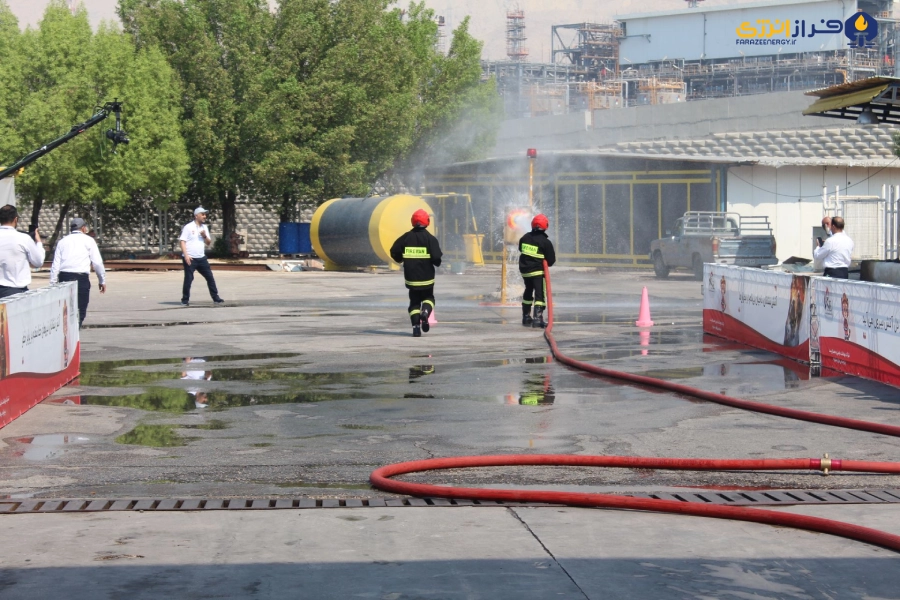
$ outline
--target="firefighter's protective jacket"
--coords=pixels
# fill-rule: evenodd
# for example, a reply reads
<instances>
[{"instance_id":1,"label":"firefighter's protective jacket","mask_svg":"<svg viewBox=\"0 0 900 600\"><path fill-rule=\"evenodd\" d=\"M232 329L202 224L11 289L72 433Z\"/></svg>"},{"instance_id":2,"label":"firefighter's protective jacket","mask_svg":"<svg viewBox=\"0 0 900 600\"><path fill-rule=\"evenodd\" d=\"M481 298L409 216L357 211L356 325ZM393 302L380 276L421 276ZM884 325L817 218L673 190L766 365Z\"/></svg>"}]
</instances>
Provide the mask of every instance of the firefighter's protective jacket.
<instances>
[{"instance_id":1,"label":"firefighter's protective jacket","mask_svg":"<svg viewBox=\"0 0 900 600\"><path fill-rule=\"evenodd\" d=\"M390 251L390 256L396 263L403 263L406 287L410 289L433 286L435 282L435 267L441 265L442 252L437 239L424 227L415 227L396 240Z\"/></svg>"},{"instance_id":2,"label":"firefighter's protective jacket","mask_svg":"<svg viewBox=\"0 0 900 600\"><path fill-rule=\"evenodd\" d=\"M539 229L535 229L522 236L519 242L519 270L523 277L530 277L543 276L543 260L547 261L548 266L553 266L556 260L554 248L545 231Z\"/></svg>"}]
</instances>

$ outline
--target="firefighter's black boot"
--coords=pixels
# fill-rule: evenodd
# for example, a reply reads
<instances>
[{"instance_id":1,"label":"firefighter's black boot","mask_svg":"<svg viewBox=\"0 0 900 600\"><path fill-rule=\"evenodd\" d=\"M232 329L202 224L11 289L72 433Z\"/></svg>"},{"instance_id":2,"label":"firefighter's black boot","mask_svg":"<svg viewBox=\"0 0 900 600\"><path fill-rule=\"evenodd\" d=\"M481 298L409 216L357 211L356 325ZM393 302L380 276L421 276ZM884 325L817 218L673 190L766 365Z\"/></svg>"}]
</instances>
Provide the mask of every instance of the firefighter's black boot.
<instances>
[{"instance_id":1,"label":"firefighter's black boot","mask_svg":"<svg viewBox=\"0 0 900 600\"><path fill-rule=\"evenodd\" d=\"M543 315L544 307L538 306L534 306L534 318L532 324L532 328L546 328L546 323L544 322Z\"/></svg>"},{"instance_id":2,"label":"firefighter's black boot","mask_svg":"<svg viewBox=\"0 0 900 600\"><path fill-rule=\"evenodd\" d=\"M530 327L533 321L531 314L532 306L524 304L522 306L523 315L522 322L523 326Z\"/></svg>"},{"instance_id":3,"label":"firefighter's black boot","mask_svg":"<svg viewBox=\"0 0 900 600\"><path fill-rule=\"evenodd\" d=\"M421 337L421 330L420 326L416 325L417 326L413 326L413 337Z\"/></svg>"},{"instance_id":4,"label":"firefighter's black boot","mask_svg":"<svg viewBox=\"0 0 900 600\"><path fill-rule=\"evenodd\" d=\"M420 325L421 319L420 314L414 314L410 316L413 329L413 337L421 337L421 329Z\"/></svg>"},{"instance_id":5,"label":"firefighter's black boot","mask_svg":"<svg viewBox=\"0 0 900 600\"><path fill-rule=\"evenodd\" d=\"M428 322L432 309L431 305L424 302L421 306L421 311L420 315L421 327L422 331L427 333L430 329L430 325Z\"/></svg>"}]
</instances>

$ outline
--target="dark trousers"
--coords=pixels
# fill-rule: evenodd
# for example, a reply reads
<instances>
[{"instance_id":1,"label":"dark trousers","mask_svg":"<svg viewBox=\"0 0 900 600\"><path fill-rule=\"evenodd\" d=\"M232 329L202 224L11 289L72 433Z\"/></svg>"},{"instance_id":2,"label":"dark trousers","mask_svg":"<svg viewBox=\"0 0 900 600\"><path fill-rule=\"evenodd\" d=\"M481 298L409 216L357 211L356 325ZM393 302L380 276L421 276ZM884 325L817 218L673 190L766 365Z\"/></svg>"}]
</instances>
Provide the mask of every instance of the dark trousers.
<instances>
[{"instance_id":1,"label":"dark trousers","mask_svg":"<svg viewBox=\"0 0 900 600\"><path fill-rule=\"evenodd\" d=\"M16 288L4 286L0 286L0 299L4 298L20 293L24 292L28 290L27 286L22 288Z\"/></svg>"},{"instance_id":2,"label":"dark trousers","mask_svg":"<svg viewBox=\"0 0 900 600\"><path fill-rule=\"evenodd\" d=\"M420 325L421 308L423 304L430 304L431 309L435 307L434 286L428 286L426 287L417 287L409 289L409 297L410 301L409 308L409 313L412 325L415 326Z\"/></svg>"},{"instance_id":3,"label":"dark trousers","mask_svg":"<svg viewBox=\"0 0 900 600\"><path fill-rule=\"evenodd\" d=\"M63 282L76 281L78 284L78 298L79 320L79 326L80 328L86 317L89 302L91 285L88 273L59 272L58 281Z\"/></svg>"},{"instance_id":4,"label":"dark trousers","mask_svg":"<svg viewBox=\"0 0 900 600\"><path fill-rule=\"evenodd\" d=\"M528 306L545 307L545 280L543 276L536 276L534 277L524 277L525 290L523 296L523 309Z\"/></svg>"},{"instance_id":5,"label":"dark trousers","mask_svg":"<svg viewBox=\"0 0 900 600\"><path fill-rule=\"evenodd\" d=\"M849 279L849 271L847 267L842 267L838 268L824 268L824 276L827 277L839 279Z\"/></svg>"},{"instance_id":6,"label":"dark trousers","mask_svg":"<svg viewBox=\"0 0 900 600\"><path fill-rule=\"evenodd\" d=\"M183 304L189 302L191 286L194 278L194 272L197 271L206 281L211 298L216 302L220 299L209 262L206 257L198 258L191 258L191 263L188 265L183 256L184 278L182 300Z\"/></svg>"}]
</instances>

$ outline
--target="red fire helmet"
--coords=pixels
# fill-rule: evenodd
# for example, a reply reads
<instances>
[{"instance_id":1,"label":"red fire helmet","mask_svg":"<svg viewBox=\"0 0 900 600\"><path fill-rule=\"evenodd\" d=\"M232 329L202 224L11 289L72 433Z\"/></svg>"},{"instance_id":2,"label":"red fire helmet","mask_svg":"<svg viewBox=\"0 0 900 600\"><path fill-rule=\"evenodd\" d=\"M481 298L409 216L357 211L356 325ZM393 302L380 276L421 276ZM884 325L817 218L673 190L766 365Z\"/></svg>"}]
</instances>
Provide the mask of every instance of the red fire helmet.
<instances>
[{"instance_id":1,"label":"red fire helmet","mask_svg":"<svg viewBox=\"0 0 900 600\"><path fill-rule=\"evenodd\" d=\"M412 214L411 222L414 227L418 226L427 227L430 223L430 217L428 213L423 209L419 209Z\"/></svg>"},{"instance_id":2,"label":"red fire helmet","mask_svg":"<svg viewBox=\"0 0 900 600\"><path fill-rule=\"evenodd\" d=\"M547 230L549 226L549 221L547 217L543 214L537 214L533 219L531 225L533 229L538 229Z\"/></svg>"}]
</instances>

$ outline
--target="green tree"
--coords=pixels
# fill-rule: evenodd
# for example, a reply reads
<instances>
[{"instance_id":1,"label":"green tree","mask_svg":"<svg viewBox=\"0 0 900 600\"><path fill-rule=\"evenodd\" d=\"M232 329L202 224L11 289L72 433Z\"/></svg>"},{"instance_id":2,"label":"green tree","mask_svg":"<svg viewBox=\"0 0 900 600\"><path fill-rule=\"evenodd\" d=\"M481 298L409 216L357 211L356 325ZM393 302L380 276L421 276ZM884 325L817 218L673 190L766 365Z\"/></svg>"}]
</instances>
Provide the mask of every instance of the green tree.
<instances>
[{"instance_id":1,"label":"green tree","mask_svg":"<svg viewBox=\"0 0 900 600\"><path fill-rule=\"evenodd\" d=\"M9 121L20 134L25 148L33 149L65 133L76 123L82 122L107 101L118 98L124 101L127 110L125 125L133 140L131 145L118 148L118 156L113 157L100 125L33 163L17 181L17 190L23 198L32 202L32 223L36 224L44 203L60 206L60 214L50 242L54 244L69 210L98 202L115 207L123 207L135 197L152 197L157 202L168 203L186 189L188 158L179 128L178 80L158 51L136 51L134 45L121 31L110 26L103 26L96 35L92 32L83 6L73 15L63 0L51 0L37 29L25 31L22 42L22 91L24 99L17 114Z\"/></svg>"},{"instance_id":2,"label":"green tree","mask_svg":"<svg viewBox=\"0 0 900 600\"><path fill-rule=\"evenodd\" d=\"M413 2L406 11L391 7L391 0L280 0L274 17L264 0L119 0L119 16L141 47L159 46L183 81L184 130L191 158L191 184L187 198L222 208L226 236L234 227L234 203L240 192L279 206L285 221L298 201L317 202L340 195L366 195L378 179L403 186L431 162L473 157L489 145L500 119L499 101L493 81L481 82L480 44L469 35L467 20L455 32L448 56L436 52L438 30L433 11Z\"/></svg>"},{"instance_id":3,"label":"green tree","mask_svg":"<svg viewBox=\"0 0 900 600\"><path fill-rule=\"evenodd\" d=\"M5 0L0 0L0 165L10 164L23 153L21 136L11 122L10 116L16 112L22 101L22 59L21 50L22 36L16 19Z\"/></svg>"},{"instance_id":4,"label":"green tree","mask_svg":"<svg viewBox=\"0 0 900 600\"><path fill-rule=\"evenodd\" d=\"M420 107L413 144L385 174L386 183L392 187L399 185L416 190L422 186L422 174L427 167L482 158L494 145L498 128L504 114L502 102L493 79L482 81L481 56L483 44L469 34L469 16L453 32L447 56L436 55L421 88Z\"/></svg>"},{"instance_id":5,"label":"green tree","mask_svg":"<svg viewBox=\"0 0 900 600\"><path fill-rule=\"evenodd\" d=\"M190 184L185 197L192 202L222 209L224 236L227 240L236 227L236 201L239 194L253 192L252 166L256 160L261 136L272 123L262 123L256 118L259 105L265 101L259 82L263 79L269 52L268 46L273 18L264 0L119 0L119 15L140 48L159 48L182 80L183 130L190 156Z\"/></svg>"},{"instance_id":6,"label":"green tree","mask_svg":"<svg viewBox=\"0 0 900 600\"><path fill-rule=\"evenodd\" d=\"M273 200L282 202L282 220L297 200L320 202L339 195L365 195L379 178L393 188L409 185L430 162L473 158L491 144L501 117L501 107L493 80L482 84L480 62L481 44L469 36L467 19L455 32L448 56L436 52L438 30L433 12L420 3L411 4L408 10L390 9L386 0L282 0L277 13L270 76L265 82L268 101L264 109L281 116L282 127L266 136L261 161L254 166L255 179Z\"/></svg>"}]
</instances>

